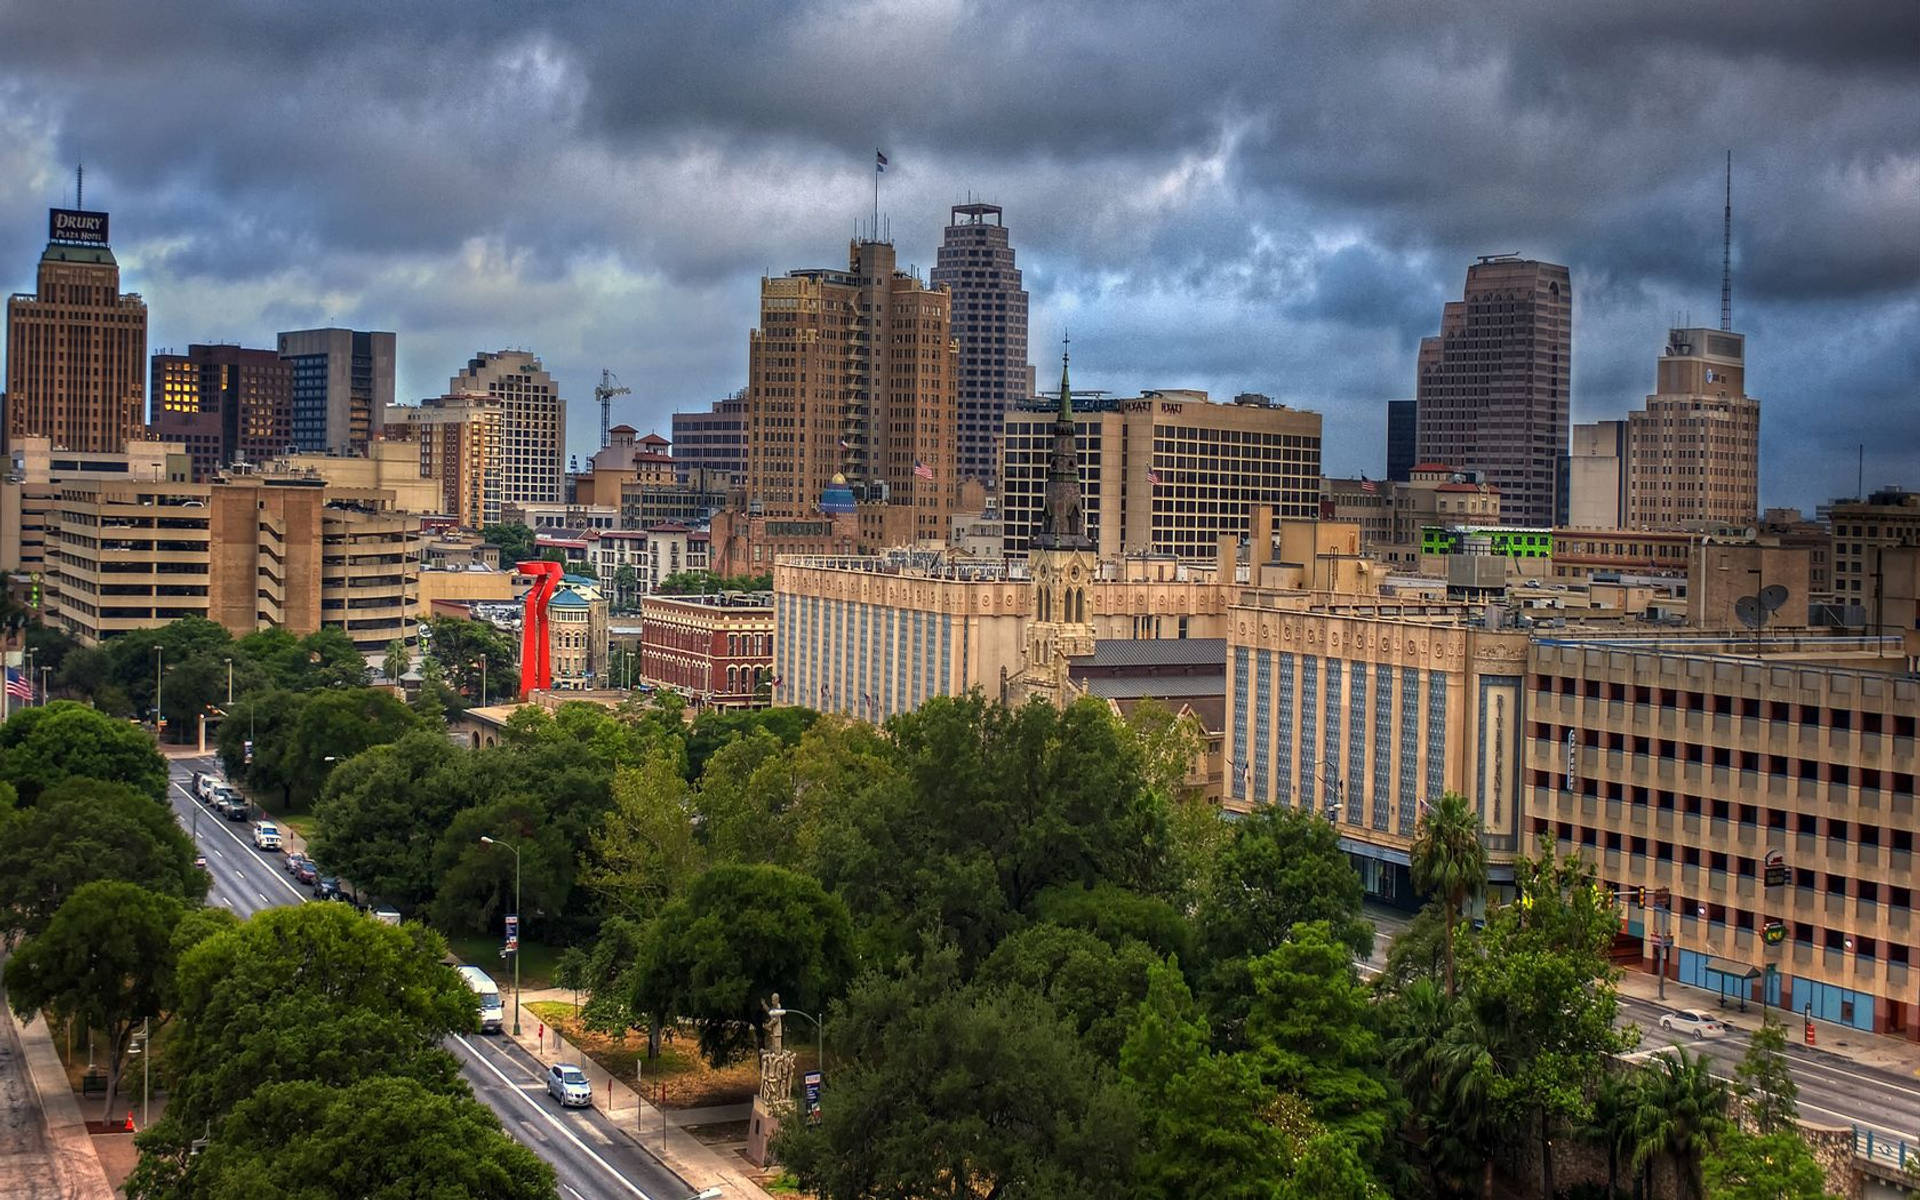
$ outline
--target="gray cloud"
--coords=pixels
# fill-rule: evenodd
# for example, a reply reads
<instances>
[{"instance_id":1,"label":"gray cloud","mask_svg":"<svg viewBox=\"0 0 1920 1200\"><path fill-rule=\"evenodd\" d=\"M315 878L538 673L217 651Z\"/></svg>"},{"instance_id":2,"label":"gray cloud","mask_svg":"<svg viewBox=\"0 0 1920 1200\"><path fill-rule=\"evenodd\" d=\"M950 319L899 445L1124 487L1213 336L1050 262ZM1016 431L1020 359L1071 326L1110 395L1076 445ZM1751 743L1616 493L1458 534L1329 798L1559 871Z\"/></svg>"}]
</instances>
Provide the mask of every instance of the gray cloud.
<instances>
[{"instance_id":1,"label":"gray cloud","mask_svg":"<svg viewBox=\"0 0 1920 1200\"><path fill-rule=\"evenodd\" d=\"M0 261L27 287L46 205L61 201L72 161L88 160L91 200L112 209L128 285L148 295L156 346L214 335L265 344L276 329L328 319L399 330L404 392L433 392L476 346L528 345L581 397L604 364L637 385L626 419L645 425L739 387L760 273L836 262L869 202L873 146L893 156L883 202L904 262L930 265L946 206L971 191L1004 203L1034 298L1035 355L1070 322L1087 376L1117 390L1180 384L1267 392L1326 412L1331 469L1378 469L1380 401L1412 393L1414 348L1475 253L1512 250L1569 263L1577 277L1575 414L1611 416L1644 394L1667 322L1716 315L1722 153L1735 151L1737 323L1753 336L1753 386L1767 401L1767 499L1806 504L1851 487L1849 446L1865 438L1885 447L1886 474L1920 485L1915 347L1920 339L1920 8L1865 0L1817 5L1627 1L1575 8L1507 0L1450 10L1413 0L1339 5L852 0L798 5L398 4L76 3L0 5Z\"/></svg>"}]
</instances>

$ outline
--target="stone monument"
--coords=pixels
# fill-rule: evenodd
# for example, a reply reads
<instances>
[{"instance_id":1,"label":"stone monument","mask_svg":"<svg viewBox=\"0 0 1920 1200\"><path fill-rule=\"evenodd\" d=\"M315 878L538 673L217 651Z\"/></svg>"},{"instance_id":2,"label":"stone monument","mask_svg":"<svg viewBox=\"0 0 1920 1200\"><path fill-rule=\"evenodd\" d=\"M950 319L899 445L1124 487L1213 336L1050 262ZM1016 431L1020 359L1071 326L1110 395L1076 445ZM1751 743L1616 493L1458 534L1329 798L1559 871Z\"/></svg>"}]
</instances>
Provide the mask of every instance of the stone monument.
<instances>
[{"instance_id":1,"label":"stone monument","mask_svg":"<svg viewBox=\"0 0 1920 1200\"><path fill-rule=\"evenodd\" d=\"M782 1120L792 1109L792 1085L796 1054L785 1048L781 999L775 992L765 1006L771 1014L767 1026L767 1046L760 1051L760 1086L753 1102L746 1156L755 1166L766 1167L771 1160L770 1143L779 1130Z\"/></svg>"}]
</instances>

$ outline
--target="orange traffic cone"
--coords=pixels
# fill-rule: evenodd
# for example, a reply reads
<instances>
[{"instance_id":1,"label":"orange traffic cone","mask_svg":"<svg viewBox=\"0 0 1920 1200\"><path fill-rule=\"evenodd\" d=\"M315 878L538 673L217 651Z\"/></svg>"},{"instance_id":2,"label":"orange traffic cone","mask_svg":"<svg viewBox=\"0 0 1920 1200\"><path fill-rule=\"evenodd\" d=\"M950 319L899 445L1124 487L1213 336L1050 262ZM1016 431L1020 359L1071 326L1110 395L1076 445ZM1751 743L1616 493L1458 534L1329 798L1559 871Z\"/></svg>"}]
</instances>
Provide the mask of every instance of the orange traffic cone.
<instances>
[{"instance_id":1,"label":"orange traffic cone","mask_svg":"<svg viewBox=\"0 0 1920 1200\"><path fill-rule=\"evenodd\" d=\"M129 1132L135 1132L136 1129L133 1110L129 1110L125 1120L124 1131Z\"/></svg>"}]
</instances>

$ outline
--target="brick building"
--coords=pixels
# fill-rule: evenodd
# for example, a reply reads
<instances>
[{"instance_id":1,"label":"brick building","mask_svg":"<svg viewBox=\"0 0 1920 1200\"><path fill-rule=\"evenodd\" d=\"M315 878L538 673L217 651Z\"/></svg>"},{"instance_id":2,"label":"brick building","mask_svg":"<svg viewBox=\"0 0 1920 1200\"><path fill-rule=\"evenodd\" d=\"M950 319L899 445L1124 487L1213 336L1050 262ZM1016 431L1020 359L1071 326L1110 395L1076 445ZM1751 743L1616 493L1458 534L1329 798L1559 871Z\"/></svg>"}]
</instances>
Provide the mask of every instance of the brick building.
<instances>
[{"instance_id":1,"label":"brick building","mask_svg":"<svg viewBox=\"0 0 1920 1200\"><path fill-rule=\"evenodd\" d=\"M772 685L774 612L770 593L727 593L718 595L684 596L649 595L641 603L641 674L646 682L683 693L698 707L742 708L766 705Z\"/></svg>"}]
</instances>

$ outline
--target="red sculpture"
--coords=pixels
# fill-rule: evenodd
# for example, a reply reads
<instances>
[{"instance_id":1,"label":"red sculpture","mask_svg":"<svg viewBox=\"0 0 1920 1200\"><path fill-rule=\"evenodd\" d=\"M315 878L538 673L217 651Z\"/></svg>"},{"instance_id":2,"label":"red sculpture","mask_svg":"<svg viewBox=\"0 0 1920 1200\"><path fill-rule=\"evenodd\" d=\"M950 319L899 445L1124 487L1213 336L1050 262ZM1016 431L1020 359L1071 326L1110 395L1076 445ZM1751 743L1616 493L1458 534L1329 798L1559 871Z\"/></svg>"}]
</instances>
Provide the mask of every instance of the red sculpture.
<instances>
[{"instance_id":1,"label":"red sculpture","mask_svg":"<svg viewBox=\"0 0 1920 1200\"><path fill-rule=\"evenodd\" d=\"M532 578L532 585L526 594L522 638L520 699L524 702L533 690L550 690L552 685L549 628L547 606L562 580L564 569L561 564L548 561L530 561L517 564L518 573Z\"/></svg>"}]
</instances>

